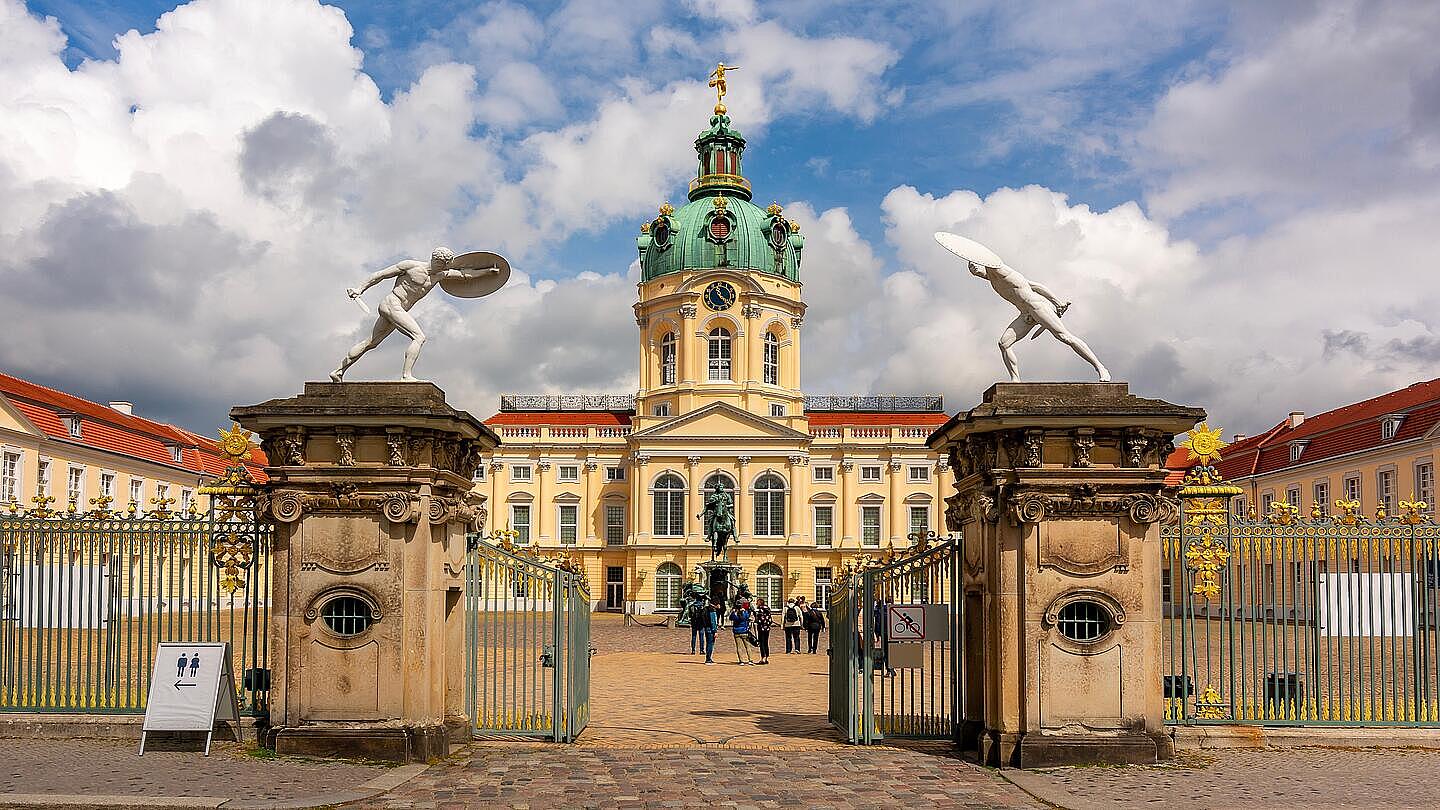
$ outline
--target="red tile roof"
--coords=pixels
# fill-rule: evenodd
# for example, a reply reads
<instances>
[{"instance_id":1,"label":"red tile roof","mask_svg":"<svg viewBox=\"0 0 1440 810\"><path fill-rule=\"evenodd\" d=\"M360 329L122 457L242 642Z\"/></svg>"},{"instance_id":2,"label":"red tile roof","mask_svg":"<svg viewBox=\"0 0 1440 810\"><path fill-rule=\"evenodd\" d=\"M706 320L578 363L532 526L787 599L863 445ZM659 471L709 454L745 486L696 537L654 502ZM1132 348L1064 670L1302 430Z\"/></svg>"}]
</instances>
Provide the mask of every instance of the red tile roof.
<instances>
[{"instance_id":1,"label":"red tile roof","mask_svg":"<svg viewBox=\"0 0 1440 810\"><path fill-rule=\"evenodd\" d=\"M1291 428L1288 419L1261 433L1230 445L1223 450L1217 469L1227 480L1266 474L1287 468L1424 436L1440 423L1440 377L1306 418L1298 427ZM1387 441L1380 438L1383 416L1402 415L1403 419L1394 438ZM1177 451L1166 464L1172 469L1189 469L1183 453ZM1302 440L1307 442L1298 461L1290 462L1290 443Z\"/></svg>"},{"instance_id":2,"label":"red tile roof","mask_svg":"<svg viewBox=\"0 0 1440 810\"><path fill-rule=\"evenodd\" d=\"M0 394L19 410L27 419L50 438L210 476L224 473L224 462L216 441L177 427L117 411L109 407L15 377L0 373ZM256 448L247 466L257 481L264 481L265 456ZM81 434L79 438L71 436L62 417L73 414L81 417ZM177 464L170 452L171 445L181 446L181 461Z\"/></svg>"}]
</instances>

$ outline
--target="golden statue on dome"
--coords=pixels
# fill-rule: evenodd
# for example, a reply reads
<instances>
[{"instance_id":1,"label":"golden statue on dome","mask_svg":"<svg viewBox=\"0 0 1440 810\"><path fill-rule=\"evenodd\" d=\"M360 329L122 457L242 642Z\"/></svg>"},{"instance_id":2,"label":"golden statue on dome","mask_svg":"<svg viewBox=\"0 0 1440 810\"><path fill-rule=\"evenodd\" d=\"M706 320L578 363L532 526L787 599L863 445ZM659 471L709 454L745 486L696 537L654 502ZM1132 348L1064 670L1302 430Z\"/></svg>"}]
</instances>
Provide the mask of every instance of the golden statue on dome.
<instances>
[{"instance_id":1,"label":"golden statue on dome","mask_svg":"<svg viewBox=\"0 0 1440 810\"><path fill-rule=\"evenodd\" d=\"M717 68L709 74L710 78L707 86L715 89L717 93L717 103L714 110L715 114L722 115L727 112L723 99L727 92L727 82L725 76L725 71L739 69L739 66L727 65L722 61L718 63Z\"/></svg>"}]
</instances>

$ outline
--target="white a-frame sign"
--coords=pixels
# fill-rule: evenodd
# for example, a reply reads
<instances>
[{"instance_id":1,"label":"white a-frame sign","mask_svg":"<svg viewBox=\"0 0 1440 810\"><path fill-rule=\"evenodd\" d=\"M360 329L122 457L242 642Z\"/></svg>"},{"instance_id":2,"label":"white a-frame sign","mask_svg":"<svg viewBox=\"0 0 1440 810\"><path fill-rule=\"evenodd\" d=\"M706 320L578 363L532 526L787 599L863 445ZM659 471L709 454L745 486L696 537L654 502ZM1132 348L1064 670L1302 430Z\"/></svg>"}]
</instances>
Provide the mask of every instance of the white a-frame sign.
<instances>
[{"instance_id":1,"label":"white a-frame sign","mask_svg":"<svg viewBox=\"0 0 1440 810\"><path fill-rule=\"evenodd\" d=\"M139 754L144 754L146 733L153 731L204 731L206 735L205 753L208 757L215 722L220 721L234 723L238 737L239 710L229 643L161 642L158 647L152 672Z\"/></svg>"}]
</instances>

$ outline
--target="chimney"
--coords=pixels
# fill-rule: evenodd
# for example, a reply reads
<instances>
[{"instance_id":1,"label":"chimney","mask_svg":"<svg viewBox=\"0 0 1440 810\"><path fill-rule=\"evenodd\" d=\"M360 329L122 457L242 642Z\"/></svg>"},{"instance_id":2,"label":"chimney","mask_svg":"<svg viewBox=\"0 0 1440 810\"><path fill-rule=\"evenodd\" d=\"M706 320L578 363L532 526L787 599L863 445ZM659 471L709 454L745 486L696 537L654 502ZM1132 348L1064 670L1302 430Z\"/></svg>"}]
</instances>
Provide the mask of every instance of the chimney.
<instances>
[{"instance_id":1,"label":"chimney","mask_svg":"<svg viewBox=\"0 0 1440 810\"><path fill-rule=\"evenodd\" d=\"M1232 439L1232 443L1238 443L1248 438L1248 434L1242 433L1235 433Z\"/></svg>"},{"instance_id":2,"label":"chimney","mask_svg":"<svg viewBox=\"0 0 1440 810\"><path fill-rule=\"evenodd\" d=\"M1290 429L1298 428L1305 420L1305 413L1300 411L1292 411L1289 415L1288 421Z\"/></svg>"},{"instance_id":3,"label":"chimney","mask_svg":"<svg viewBox=\"0 0 1440 810\"><path fill-rule=\"evenodd\" d=\"M134 403L127 401L112 401L107 404L113 410L126 415L133 415L134 407Z\"/></svg>"}]
</instances>

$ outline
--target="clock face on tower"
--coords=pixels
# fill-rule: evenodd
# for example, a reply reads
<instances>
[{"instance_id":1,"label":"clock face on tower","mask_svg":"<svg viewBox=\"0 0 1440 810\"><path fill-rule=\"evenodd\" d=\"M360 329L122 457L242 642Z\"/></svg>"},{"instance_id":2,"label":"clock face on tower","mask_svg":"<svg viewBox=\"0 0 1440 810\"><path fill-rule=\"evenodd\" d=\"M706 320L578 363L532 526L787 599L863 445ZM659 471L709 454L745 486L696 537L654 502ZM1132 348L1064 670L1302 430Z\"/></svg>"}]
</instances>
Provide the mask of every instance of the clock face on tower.
<instances>
[{"instance_id":1,"label":"clock face on tower","mask_svg":"<svg viewBox=\"0 0 1440 810\"><path fill-rule=\"evenodd\" d=\"M734 304L736 300L736 291L728 282L716 281L707 286L703 294L703 299L707 307L714 311L724 311Z\"/></svg>"}]
</instances>

